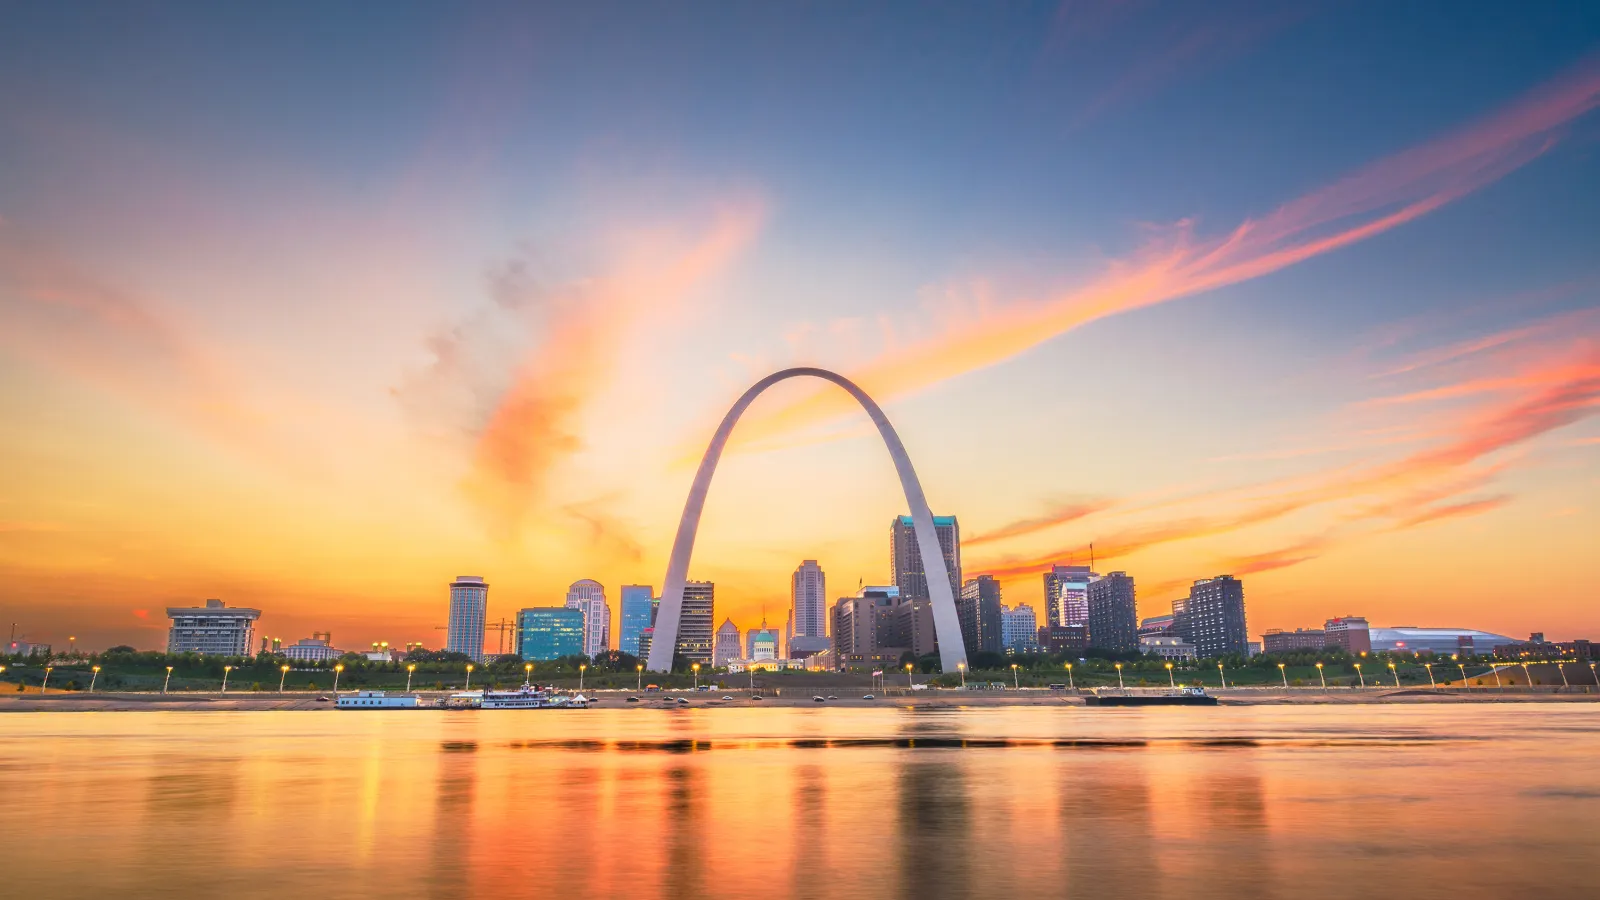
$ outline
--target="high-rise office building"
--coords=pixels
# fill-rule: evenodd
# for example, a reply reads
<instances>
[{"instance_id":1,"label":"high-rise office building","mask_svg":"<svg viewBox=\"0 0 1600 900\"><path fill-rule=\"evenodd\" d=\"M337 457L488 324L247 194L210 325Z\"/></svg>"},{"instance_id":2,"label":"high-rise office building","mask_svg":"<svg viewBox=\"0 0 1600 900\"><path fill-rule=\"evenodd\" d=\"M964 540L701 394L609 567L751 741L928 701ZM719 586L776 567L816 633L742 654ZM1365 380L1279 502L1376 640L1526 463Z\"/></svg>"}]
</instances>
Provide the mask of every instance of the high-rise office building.
<instances>
[{"instance_id":1,"label":"high-rise office building","mask_svg":"<svg viewBox=\"0 0 1600 900\"><path fill-rule=\"evenodd\" d=\"M714 582L687 581L685 585L677 638L676 652L691 662L708 664L712 661L714 636Z\"/></svg>"},{"instance_id":2,"label":"high-rise office building","mask_svg":"<svg viewBox=\"0 0 1600 900\"><path fill-rule=\"evenodd\" d=\"M1002 626L1002 641L1005 651L1016 653L1033 652L1037 650L1037 638L1038 624L1034 609L1029 604L1019 604L1013 608L1003 608L1001 616Z\"/></svg>"},{"instance_id":3,"label":"high-rise office building","mask_svg":"<svg viewBox=\"0 0 1600 900\"><path fill-rule=\"evenodd\" d=\"M1092 581L1088 584L1088 630L1090 647L1119 652L1139 652L1135 581L1124 572L1117 571Z\"/></svg>"},{"instance_id":4,"label":"high-rise office building","mask_svg":"<svg viewBox=\"0 0 1600 900\"><path fill-rule=\"evenodd\" d=\"M891 569L902 600L929 599L927 577L911 516L897 516L891 523ZM950 584L951 598L959 597L962 583L959 526L957 518L953 516L933 516L934 525Z\"/></svg>"},{"instance_id":5,"label":"high-rise office building","mask_svg":"<svg viewBox=\"0 0 1600 900\"><path fill-rule=\"evenodd\" d=\"M654 630L653 626L642 630L639 636L639 659L643 661L648 659L652 641L653 641Z\"/></svg>"},{"instance_id":6,"label":"high-rise office building","mask_svg":"<svg viewBox=\"0 0 1600 900\"><path fill-rule=\"evenodd\" d=\"M1055 565L1043 575L1046 614L1046 624L1054 626L1088 625L1088 585L1095 577L1089 566Z\"/></svg>"},{"instance_id":7,"label":"high-rise office building","mask_svg":"<svg viewBox=\"0 0 1600 900\"><path fill-rule=\"evenodd\" d=\"M171 620L167 653L195 652L219 656L247 656L251 652L254 624L261 614L261 610L226 606L221 599L207 599L203 607L183 608L169 608L165 611Z\"/></svg>"},{"instance_id":8,"label":"high-rise office building","mask_svg":"<svg viewBox=\"0 0 1600 900\"><path fill-rule=\"evenodd\" d=\"M725 667L729 661L741 658L741 633L739 628L728 618L717 630L714 637L714 642L712 662L713 667Z\"/></svg>"},{"instance_id":9,"label":"high-rise office building","mask_svg":"<svg viewBox=\"0 0 1600 900\"><path fill-rule=\"evenodd\" d=\"M487 611L487 596L488 584L480 576L459 576L450 586L450 602L447 626L446 651L464 654L477 663L482 661Z\"/></svg>"},{"instance_id":10,"label":"high-rise office building","mask_svg":"<svg viewBox=\"0 0 1600 900\"><path fill-rule=\"evenodd\" d=\"M1330 646L1336 646L1350 654L1358 654L1372 651L1372 644L1369 623L1364 617L1344 616L1327 619L1325 623L1326 644ZM1470 652L1472 641L1468 639L1468 651Z\"/></svg>"},{"instance_id":11,"label":"high-rise office building","mask_svg":"<svg viewBox=\"0 0 1600 900\"><path fill-rule=\"evenodd\" d=\"M832 609L832 653L835 665L841 668L863 669L898 664L903 653L913 650L919 627L924 625L931 630L931 613L926 624L915 621L916 608L899 596L896 586L863 586L855 596L839 598ZM918 601L925 611L928 601Z\"/></svg>"},{"instance_id":12,"label":"high-rise office building","mask_svg":"<svg viewBox=\"0 0 1600 900\"><path fill-rule=\"evenodd\" d=\"M544 661L584 654L585 622L583 610L570 606L557 607L539 607L520 610L517 616L517 644L521 656L527 661Z\"/></svg>"},{"instance_id":13,"label":"high-rise office building","mask_svg":"<svg viewBox=\"0 0 1600 900\"><path fill-rule=\"evenodd\" d=\"M570 585L566 597L566 607L582 610L584 617L584 645L581 652L591 658L600 656L608 651L611 619L609 606L606 601L604 587L596 581L589 579L582 579Z\"/></svg>"},{"instance_id":14,"label":"high-rise office building","mask_svg":"<svg viewBox=\"0 0 1600 900\"><path fill-rule=\"evenodd\" d=\"M639 657L639 636L643 630L653 625L654 611L653 587L646 585L623 585L620 590L620 612L621 620L618 648L622 652Z\"/></svg>"},{"instance_id":15,"label":"high-rise office building","mask_svg":"<svg viewBox=\"0 0 1600 900\"><path fill-rule=\"evenodd\" d=\"M1190 612L1190 596L1173 599L1170 632L1188 642L1193 643L1193 624Z\"/></svg>"},{"instance_id":16,"label":"high-rise office building","mask_svg":"<svg viewBox=\"0 0 1600 900\"><path fill-rule=\"evenodd\" d=\"M816 560L805 560L792 575L788 644L791 648L791 655L809 655L829 649L827 620L828 616L825 575Z\"/></svg>"},{"instance_id":17,"label":"high-rise office building","mask_svg":"<svg viewBox=\"0 0 1600 900\"><path fill-rule=\"evenodd\" d=\"M1001 622L1002 596L1000 583L992 575L981 575L964 583L957 604L958 617L968 658L979 652L1003 652L1004 645Z\"/></svg>"},{"instance_id":18,"label":"high-rise office building","mask_svg":"<svg viewBox=\"0 0 1600 900\"><path fill-rule=\"evenodd\" d=\"M1192 585L1187 610L1193 635L1191 639L1200 658L1213 658L1228 654L1247 654L1248 640L1242 583L1229 574L1200 580Z\"/></svg>"}]
</instances>

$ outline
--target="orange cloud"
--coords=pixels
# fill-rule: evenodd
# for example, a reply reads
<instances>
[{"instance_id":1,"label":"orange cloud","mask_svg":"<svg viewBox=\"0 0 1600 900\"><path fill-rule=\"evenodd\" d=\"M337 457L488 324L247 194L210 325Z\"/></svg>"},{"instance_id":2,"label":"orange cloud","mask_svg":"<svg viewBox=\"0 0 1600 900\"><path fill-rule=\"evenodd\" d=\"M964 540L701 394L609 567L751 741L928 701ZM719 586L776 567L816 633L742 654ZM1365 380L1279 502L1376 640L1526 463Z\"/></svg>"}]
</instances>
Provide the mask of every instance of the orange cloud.
<instances>
[{"instance_id":1,"label":"orange cloud","mask_svg":"<svg viewBox=\"0 0 1600 900\"><path fill-rule=\"evenodd\" d=\"M953 377L1003 362L1063 333L1097 319L1259 277L1381 233L1429 213L1496 180L1538 157L1556 140L1558 128L1600 105L1600 56L1520 98L1501 111L1450 134L1369 165L1331 185L1290 202L1263 218L1245 221L1224 238L1197 242L1191 222L1180 222L1128 258L1110 262L1104 273L1089 284L1042 301L1018 302L972 316L951 318L935 336L894 345L870 362L848 369L849 375L880 401L911 394ZM737 440L744 444L847 414L850 407L833 392L817 392L787 405L756 410L743 422Z\"/></svg>"},{"instance_id":2,"label":"orange cloud","mask_svg":"<svg viewBox=\"0 0 1600 900\"><path fill-rule=\"evenodd\" d=\"M1395 527L1400 528L1407 528L1433 521L1474 516L1497 509L1509 503L1512 498L1508 495L1499 495L1493 497L1445 505L1424 510L1404 520Z\"/></svg>"},{"instance_id":3,"label":"orange cloud","mask_svg":"<svg viewBox=\"0 0 1600 900\"><path fill-rule=\"evenodd\" d=\"M1134 512L1150 512L1168 508L1229 508L1243 504L1243 510L1221 515L1192 516L1118 532L1092 542L1097 559L1113 559L1166 543L1222 535L1274 520L1311 507L1375 496L1381 501L1350 511L1342 520L1396 519L1394 531L1433 521L1486 513L1510 502L1508 495L1439 506L1432 505L1488 484L1508 463L1468 469L1487 457L1600 412L1600 351L1584 343L1573 360L1557 359L1508 379L1533 388L1509 401L1499 402L1465 414L1451 426L1443 443L1390 462L1362 468L1343 468L1318 474L1130 509ZM1087 541L1024 557L1012 556L968 566L972 572L992 574L1004 581L1043 571L1065 559L1088 557ZM1224 561L1234 571L1265 571L1305 561L1335 545L1333 535L1283 550Z\"/></svg>"},{"instance_id":4,"label":"orange cloud","mask_svg":"<svg viewBox=\"0 0 1600 900\"><path fill-rule=\"evenodd\" d=\"M1040 516L1016 521L994 530L963 538L962 545L968 547L1033 533L1081 519L1085 517L1111 508L1114 504L1109 499L1073 502L1059 505Z\"/></svg>"},{"instance_id":5,"label":"orange cloud","mask_svg":"<svg viewBox=\"0 0 1600 900\"><path fill-rule=\"evenodd\" d=\"M515 268L502 280L498 294L501 305L535 308L542 320L543 337L525 353L476 438L472 467L463 487L469 497L490 516L492 526L502 535L514 531L527 511L539 500L546 477L555 465L582 447L576 421L587 402L608 386L615 364L615 345L619 335L652 317L667 316L690 292L723 271L753 239L764 216L760 204L742 203L721 209L711 227L680 251L630 261L605 277L550 290L541 287L522 268Z\"/></svg>"}]
</instances>

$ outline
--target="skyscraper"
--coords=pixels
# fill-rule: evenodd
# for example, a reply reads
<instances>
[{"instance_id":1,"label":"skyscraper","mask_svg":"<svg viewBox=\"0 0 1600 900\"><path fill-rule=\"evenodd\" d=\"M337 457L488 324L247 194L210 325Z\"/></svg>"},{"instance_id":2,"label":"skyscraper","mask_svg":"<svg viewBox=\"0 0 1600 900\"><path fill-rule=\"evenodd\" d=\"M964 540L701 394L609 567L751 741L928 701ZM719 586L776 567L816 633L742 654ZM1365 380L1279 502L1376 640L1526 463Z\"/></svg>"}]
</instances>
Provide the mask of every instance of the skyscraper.
<instances>
[{"instance_id":1,"label":"skyscraper","mask_svg":"<svg viewBox=\"0 0 1600 900\"><path fill-rule=\"evenodd\" d=\"M1118 571L1090 582L1088 586L1088 626L1090 647L1119 652L1135 652L1139 651L1135 584L1134 579L1123 572Z\"/></svg>"},{"instance_id":2,"label":"skyscraper","mask_svg":"<svg viewBox=\"0 0 1600 900\"><path fill-rule=\"evenodd\" d=\"M1004 646L1001 623L1002 595L1000 583L992 575L981 575L964 583L956 605L964 642L969 660L976 652L1002 652Z\"/></svg>"},{"instance_id":3,"label":"skyscraper","mask_svg":"<svg viewBox=\"0 0 1600 900\"><path fill-rule=\"evenodd\" d=\"M682 610L679 623L676 651L691 662L711 663L713 654L714 582L686 581L684 590Z\"/></svg>"},{"instance_id":4,"label":"skyscraper","mask_svg":"<svg viewBox=\"0 0 1600 900\"><path fill-rule=\"evenodd\" d=\"M1249 651L1242 583L1229 574L1193 582L1187 608L1196 651L1200 658L1213 658L1227 654L1245 654Z\"/></svg>"},{"instance_id":5,"label":"skyscraper","mask_svg":"<svg viewBox=\"0 0 1600 900\"><path fill-rule=\"evenodd\" d=\"M1003 608L1001 616L1002 626L1002 642L1006 652L1034 652L1037 648L1037 618L1034 610L1029 604L1021 604L1011 609Z\"/></svg>"},{"instance_id":6,"label":"skyscraper","mask_svg":"<svg viewBox=\"0 0 1600 900\"><path fill-rule=\"evenodd\" d=\"M636 656L640 656L639 639L641 631L652 626L654 609L653 588L647 585L623 585L620 590L620 622L619 648L622 652Z\"/></svg>"},{"instance_id":7,"label":"skyscraper","mask_svg":"<svg viewBox=\"0 0 1600 900\"><path fill-rule=\"evenodd\" d=\"M891 522L891 569L902 600L930 599L927 578L920 550L917 543L912 516L902 514ZM934 516L933 521L949 579L952 598L959 596L962 582L958 518L951 516Z\"/></svg>"},{"instance_id":8,"label":"skyscraper","mask_svg":"<svg viewBox=\"0 0 1600 900\"><path fill-rule=\"evenodd\" d=\"M816 560L804 560L793 574L791 582L791 606L788 641L792 656L807 655L829 649L825 576Z\"/></svg>"},{"instance_id":9,"label":"skyscraper","mask_svg":"<svg viewBox=\"0 0 1600 900\"><path fill-rule=\"evenodd\" d=\"M582 610L584 617L584 643L581 652L592 658L604 654L609 648L610 622L610 611L605 596L605 588L599 583L590 579L582 579L569 586L566 598L566 607Z\"/></svg>"},{"instance_id":10,"label":"skyscraper","mask_svg":"<svg viewBox=\"0 0 1600 900\"><path fill-rule=\"evenodd\" d=\"M728 617L715 633L712 661L713 667L725 667L730 660L741 658L741 631Z\"/></svg>"},{"instance_id":11,"label":"skyscraper","mask_svg":"<svg viewBox=\"0 0 1600 900\"><path fill-rule=\"evenodd\" d=\"M584 641L585 623L583 611L575 606L527 608L519 611L517 618L517 645L522 658L531 661L546 661L584 653Z\"/></svg>"},{"instance_id":12,"label":"skyscraper","mask_svg":"<svg viewBox=\"0 0 1600 900\"><path fill-rule=\"evenodd\" d=\"M482 661L487 610L487 583L480 576L459 576L450 586L450 603L447 624L446 651L465 654L474 661Z\"/></svg>"},{"instance_id":13,"label":"skyscraper","mask_svg":"<svg viewBox=\"0 0 1600 900\"><path fill-rule=\"evenodd\" d=\"M1043 575L1046 612L1046 624L1054 626L1088 625L1088 587L1094 576L1089 566L1056 565Z\"/></svg>"}]
</instances>

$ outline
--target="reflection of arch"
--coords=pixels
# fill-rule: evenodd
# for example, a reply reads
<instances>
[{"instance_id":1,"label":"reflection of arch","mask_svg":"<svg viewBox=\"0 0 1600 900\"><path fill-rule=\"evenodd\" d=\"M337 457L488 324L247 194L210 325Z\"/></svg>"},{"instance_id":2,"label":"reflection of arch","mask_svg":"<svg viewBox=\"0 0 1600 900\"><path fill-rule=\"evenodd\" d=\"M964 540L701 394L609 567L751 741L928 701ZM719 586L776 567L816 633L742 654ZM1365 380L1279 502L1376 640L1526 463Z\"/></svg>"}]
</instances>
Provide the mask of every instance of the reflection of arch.
<instances>
[{"instance_id":1,"label":"reflection of arch","mask_svg":"<svg viewBox=\"0 0 1600 900\"><path fill-rule=\"evenodd\" d=\"M859 402L877 427L892 458L905 493L928 584L929 599L944 672L952 672L967 661L950 582L929 506L901 440L878 405L854 383L832 371L816 368L790 368L768 375L747 390L729 410L708 446L689 493L676 536L660 602L648 664L650 671L669 671L676 646L687 571L697 529L716 464L733 429L743 412L763 391L779 381L798 376L816 376L840 386Z\"/></svg>"}]
</instances>

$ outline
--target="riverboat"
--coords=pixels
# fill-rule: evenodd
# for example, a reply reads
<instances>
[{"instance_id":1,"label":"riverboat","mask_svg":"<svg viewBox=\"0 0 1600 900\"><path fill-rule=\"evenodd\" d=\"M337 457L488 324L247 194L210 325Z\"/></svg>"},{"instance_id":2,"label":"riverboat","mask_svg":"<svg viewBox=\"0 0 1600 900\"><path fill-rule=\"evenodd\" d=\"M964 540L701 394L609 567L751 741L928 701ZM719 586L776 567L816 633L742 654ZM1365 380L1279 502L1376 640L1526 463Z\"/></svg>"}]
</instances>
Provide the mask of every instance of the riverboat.
<instances>
[{"instance_id":1,"label":"riverboat","mask_svg":"<svg viewBox=\"0 0 1600 900\"><path fill-rule=\"evenodd\" d=\"M1207 694L1203 688L1188 687L1166 693L1153 695L1107 694L1099 694L1090 696L1085 699L1086 705L1101 707L1168 706L1218 706L1218 699Z\"/></svg>"},{"instance_id":2,"label":"riverboat","mask_svg":"<svg viewBox=\"0 0 1600 900\"><path fill-rule=\"evenodd\" d=\"M416 709L421 706L418 696L407 694L389 695L385 691L363 690L351 695L339 695L336 701L336 708L365 710L378 709Z\"/></svg>"}]
</instances>

